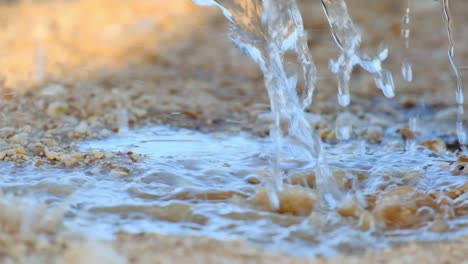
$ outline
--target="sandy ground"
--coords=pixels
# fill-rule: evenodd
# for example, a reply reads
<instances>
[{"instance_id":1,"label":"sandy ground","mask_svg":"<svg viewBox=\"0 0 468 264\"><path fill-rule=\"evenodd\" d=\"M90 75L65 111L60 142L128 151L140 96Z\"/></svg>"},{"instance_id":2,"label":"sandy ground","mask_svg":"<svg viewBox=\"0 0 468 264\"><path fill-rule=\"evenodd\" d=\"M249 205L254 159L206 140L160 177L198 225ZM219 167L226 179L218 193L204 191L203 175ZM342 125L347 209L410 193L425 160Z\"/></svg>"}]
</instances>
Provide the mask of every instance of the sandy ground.
<instances>
[{"instance_id":1,"label":"sandy ground","mask_svg":"<svg viewBox=\"0 0 468 264\"><path fill-rule=\"evenodd\" d=\"M226 23L216 10L196 7L188 0L161 1L157 0L138 0L131 4L124 0L78 0L74 1L25 1L3 4L0 8L0 65L1 95L0 158L5 162L31 162L39 166L45 163L67 167L89 166L101 163L117 176L126 175L140 157L130 154L109 157L101 153L79 153L73 145L77 140L106 137L118 131L122 124L137 128L146 124L168 124L205 131L218 130L233 132L244 130L266 136L269 124L258 116L268 111L268 101L261 74L256 65L244 58L226 39ZM449 242L411 243L382 250L370 250L363 254L325 259L299 259L256 250L239 241L221 242L203 238L179 237L150 234L135 235L119 234L114 241L89 241L75 234L69 234L60 228L60 213L43 208L37 210L38 217L49 219L26 231L19 224L20 214L13 201L0 203L0 258L3 263L160 263L184 262L217 263L273 262L286 263L464 263L468 250L468 237ZM432 10L431 4L418 0L415 4L412 56L416 81L410 85L402 84L400 76L394 75L398 87L395 105L409 107L423 99L429 104L445 109L454 103L454 84L446 56L447 42L442 10ZM318 3L302 3L306 25L310 36L309 44L319 69L318 89L313 106L307 111L323 115L323 120L315 129L324 137L333 132L331 123L339 109L336 102L335 80L326 70L327 59L338 55L322 11ZM355 0L351 6L351 14L367 33L365 46L374 47L383 41L393 50L401 49L399 26L403 6L398 3L381 4ZM357 69L352 85L354 103L350 108L355 113L372 110L391 111L385 107L377 108L369 99L381 96L368 75ZM460 27L468 18L462 15L468 8L460 1L453 1L457 43L467 43L468 27ZM397 74L403 54L394 52L387 65ZM461 64L468 61L468 46L458 45L456 51L457 59ZM453 118L453 111L445 115Z\"/></svg>"}]
</instances>

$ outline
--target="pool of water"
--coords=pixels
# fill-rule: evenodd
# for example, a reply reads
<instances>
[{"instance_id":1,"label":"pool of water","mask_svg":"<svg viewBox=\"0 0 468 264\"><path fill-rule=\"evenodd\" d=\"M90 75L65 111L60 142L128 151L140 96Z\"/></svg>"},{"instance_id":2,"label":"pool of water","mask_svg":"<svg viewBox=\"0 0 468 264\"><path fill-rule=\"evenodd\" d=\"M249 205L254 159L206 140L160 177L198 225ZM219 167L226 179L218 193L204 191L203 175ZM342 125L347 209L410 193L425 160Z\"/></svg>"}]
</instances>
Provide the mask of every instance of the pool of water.
<instances>
[{"instance_id":1,"label":"pool of water","mask_svg":"<svg viewBox=\"0 0 468 264\"><path fill-rule=\"evenodd\" d=\"M224 133L204 134L193 130L172 128L167 126L156 126L133 130L101 140L86 141L79 144L80 151L101 151L105 153L132 153L142 155L131 167L128 175L116 175L92 165L74 168L43 166L3 164L0 188L5 192L42 201L51 205L66 204L64 226L94 238L110 239L116 231L132 232L151 232L180 235L200 235L220 239L241 239L259 247L295 255L332 255L342 252L354 252L370 247L384 247L394 243L411 240L436 240L454 238L468 234L467 200L466 185L468 177L464 172L454 173L457 156L451 152L434 152L417 145L409 147L399 137L387 135L383 143L371 144L363 140L352 140L324 145L332 174L339 189L343 204L335 208L321 207L314 183L314 162L302 159L300 155L292 155L287 141L283 153L284 189L280 192L281 210L271 210L265 192L264 183L270 173L270 154L273 150L270 140L243 133L235 135Z\"/></svg>"}]
</instances>

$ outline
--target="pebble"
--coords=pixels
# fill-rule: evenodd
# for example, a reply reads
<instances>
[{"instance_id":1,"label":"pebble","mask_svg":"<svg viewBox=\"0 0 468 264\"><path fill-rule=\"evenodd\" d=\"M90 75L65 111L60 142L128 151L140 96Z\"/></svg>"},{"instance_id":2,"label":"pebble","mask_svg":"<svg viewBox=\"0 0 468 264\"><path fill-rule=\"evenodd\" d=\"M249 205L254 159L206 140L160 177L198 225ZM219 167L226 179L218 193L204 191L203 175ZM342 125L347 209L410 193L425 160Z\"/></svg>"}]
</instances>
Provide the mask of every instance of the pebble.
<instances>
[{"instance_id":1,"label":"pebble","mask_svg":"<svg viewBox=\"0 0 468 264\"><path fill-rule=\"evenodd\" d=\"M111 176L118 177L124 177L129 175L129 171L122 168L115 168L117 169L112 169L110 173Z\"/></svg>"},{"instance_id":2,"label":"pebble","mask_svg":"<svg viewBox=\"0 0 468 264\"><path fill-rule=\"evenodd\" d=\"M436 139L434 140L428 140L420 142L420 146L421 145L435 152L442 152L447 150L446 144L441 140L440 139Z\"/></svg>"},{"instance_id":3,"label":"pebble","mask_svg":"<svg viewBox=\"0 0 468 264\"><path fill-rule=\"evenodd\" d=\"M59 118L69 113L69 106L65 102L55 101L51 103L50 103L47 108L46 111L47 115L53 118Z\"/></svg>"},{"instance_id":4,"label":"pebble","mask_svg":"<svg viewBox=\"0 0 468 264\"><path fill-rule=\"evenodd\" d=\"M394 229L395 228L401 228L401 229L417 227L421 224L428 220L426 215L419 214L418 211L421 207L436 208L436 204L432 197L422 194L407 186L403 186L399 187L396 187L385 193L381 194L376 203L374 210L374 216L377 222L376 224L384 228Z\"/></svg>"}]
</instances>

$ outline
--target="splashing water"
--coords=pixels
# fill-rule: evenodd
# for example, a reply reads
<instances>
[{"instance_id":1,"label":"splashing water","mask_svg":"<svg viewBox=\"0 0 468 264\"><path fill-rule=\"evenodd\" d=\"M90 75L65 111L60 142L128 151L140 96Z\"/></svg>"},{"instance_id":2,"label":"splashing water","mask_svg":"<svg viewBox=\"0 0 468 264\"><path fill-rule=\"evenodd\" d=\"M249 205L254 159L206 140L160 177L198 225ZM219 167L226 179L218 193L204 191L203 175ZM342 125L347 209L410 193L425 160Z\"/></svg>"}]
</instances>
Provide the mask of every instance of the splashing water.
<instances>
[{"instance_id":1,"label":"splashing water","mask_svg":"<svg viewBox=\"0 0 468 264\"><path fill-rule=\"evenodd\" d=\"M401 69L403 78L406 82L411 82L413 77L412 76L412 68L411 63L409 57L409 51L410 47L409 43L411 31L410 28L411 15L410 17L411 11L411 0L407 0L407 6L402 21L401 35L404 41L405 58L402 64L402 65Z\"/></svg>"},{"instance_id":2,"label":"splashing water","mask_svg":"<svg viewBox=\"0 0 468 264\"><path fill-rule=\"evenodd\" d=\"M279 208L278 192L282 187L282 173L280 169L280 153L283 137L281 125L284 121L288 125L288 136L303 150L310 160L316 160L317 184L320 190L322 199L326 201L328 206L332 206L338 198L339 193L332 181L326 159L323 153L321 140L313 133L304 113L304 109L311 104L316 78L316 69L308 49L306 33L304 29L301 15L298 6L294 0L275 1L271 0L260 1L238 0L211 1L205 0L194 0L194 3L201 5L211 5L219 7L230 22L232 26L231 40L239 49L259 65L264 75L266 87L269 95L271 108L274 118L274 125L269 134L276 145L275 156L273 160L273 177L270 183L270 200L272 207ZM290 61L284 56L288 51L295 54L301 69L304 82L304 88L302 96L297 95L296 88L299 72L293 68L294 62Z\"/></svg>"},{"instance_id":3,"label":"splashing water","mask_svg":"<svg viewBox=\"0 0 468 264\"><path fill-rule=\"evenodd\" d=\"M465 152L466 152L467 137L463 122L464 108L464 99L462 83L461 77L458 71L458 68L454 58L454 44L452 34L452 20L450 12L449 0L443 0L443 8L444 12L447 22L447 30L449 42L448 56L451 66L456 78L457 86L456 94L457 110L457 119L456 124L458 139L460 145Z\"/></svg>"},{"instance_id":4,"label":"splashing water","mask_svg":"<svg viewBox=\"0 0 468 264\"><path fill-rule=\"evenodd\" d=\"M394 84L391 72L382 68L382 62L388 57L388 49L383 48L375 55L359 53L359 49L361 42L361 31L355 26L348 13L346 4L344 0L321 0L321 2L330 25L334 39L342 53L336 61L330 59L330 71L337 75L338 83L338 101L342 106L346 106L350 104L349 82L352 71L355 65L359 65L374 76L377 87L382 90L386 97L391 98L394 96Z\"/></svg>"}]
</instances>

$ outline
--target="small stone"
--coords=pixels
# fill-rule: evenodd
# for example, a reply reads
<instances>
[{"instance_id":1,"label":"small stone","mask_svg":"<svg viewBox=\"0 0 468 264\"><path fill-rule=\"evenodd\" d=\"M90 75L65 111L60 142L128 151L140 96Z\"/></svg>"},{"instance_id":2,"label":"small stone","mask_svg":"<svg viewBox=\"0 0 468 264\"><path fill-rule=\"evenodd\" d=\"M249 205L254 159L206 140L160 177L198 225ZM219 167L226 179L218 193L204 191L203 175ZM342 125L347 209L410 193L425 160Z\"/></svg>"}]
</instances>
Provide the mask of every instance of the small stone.
<instances>
[{"instance_id":1,"label":"small stone","mask_svg":"<svg viewBox=\"0 0 468 264\"><path fill-rule=\"evenodd\" d=\"M359 217L361 213L361 209L355 197L349 196L344 199L344 200L338 209L338 212L341 216L346 217Z\"/></svg>"},{"instance_id":2,"label":"small stone","mask_svg":"<svg viewBox=\"0 0 468 264\"><path fill-rule=\"evenodd\" d=\"M56 101L49 104L46 110L47 115L53 118L59 118L69 113L69 108L67 104L64 102Z\"/></svg>"},{"instance_id":3,"label":"small stone","mask_svg":"<svg viewBox=\"0 0 468 264\"><path fill-rule=\"evenodd\" d=\"M372 227L373 223L373 218L372 214L368 211L365 211L360 215L358 225L358 229L362 231L367 231Z\"/></svg>"},{"instance_id":4,"label":"small stone","mask_svg":"<svg viewBox=\"0 0 468 264\"><path fill-rule=\"evenodd\" d=\"M17 155L19 155L23 156L27 154L26 150L22 147L17 147L19 148L15 148L15 151Z\"/></svg>"},{"instance_id":5,"label":"small stone","mask_svg":"<svg viewBox=\"0 0 468 264\"><path fill-rule=\"evenodd\" d=\"M133 110L132 108L132 113L138 118L142 118L146 117L147 114L147 110L146 109L134 108Z\"/></svg>"},{"instance_id":6,"label":"small stone","mask_svg":"<svg viewBox=\"0 0 468 264\"><path fill-rule=\"evenodd\" d=\"M413 98L415 97L403 97L400 102L403 107L409 109L407 108L411 108L415 106L416 106L417 103L415 99Z\"/></svg>"},{"instance_id":7,"label":"small stone","mask_svg":"<svg viewBox=\"0 0 468 264\"><path fill-rule=\"evenodd\" d=\"M66 155L62 156L62 161L65 165L67 167L71 167L77 165L79 162L79 160L72 157L70 156L72 155Z\"/></svg>"},{"instance_id":8,"label":"small stone","mask_svg":"<svg viewBox=\"0 0 468 264\"><path fill-rule=\"evenodd\" d=\"M42 157L45 155L44 148L42 144L40 143L34 143L36 144L32 144L28 145L28 149L29 149L33 156Z\"/></svg>"},{"instance_id":9,"label":"small stone","mask_svg":"<svg viewBox=\"0 0 468 264\"><path fill-rule=\"evenodd\" d=\"M10 127L5 127L0 129L0 137L3 138L8 138L14 135L16 131L14 128Z\"/></svg>"},{"instance_id":10,"label":"small stone","mask_svg":"<svg viewBox=\"0 0 468 264\"><path fill-rule=\"evenodd\" d=\"M130 156L131 160L134 162L138 162L139 159L139 155L134 153L133 152Z\"/></svg>"},{"instance_id":11,"label":"small stone","mask_svg":"<svg viewBox=\"0 0 468 264\"><path fill-rule=\"evenodd\" d=\"M41 140L43 143L45 145L49 147L57 147L58 145L58 144L55 140L51 139L45 139Z\"/></svg>"},{"instance_id":12,"label":"small stone","mask_svg":"<svg viewBox=\"0 0 468 264\"><path fill-rule=\"evenodd\" d=\"M449 169L452 174L452 175L456 176L461 174L465 172L465 170L467 163L461 162L456 162L452 164Z\"/></svg>"},{"instance_id":13,"label":"small stone","mask_svg":"<svg viewBox=\"0 0 468 264\"><path fill-rule=\"evenodd\" d=\"M124 170L119 168L120 169L115 169L111 170L110 175L114 176L115 177L124 177L129 175L129 173L128 172Z\"/></svg>"},{"instance_id":14,"label":"small stone","mask_svg":"<svg viewBox=\"0 0 468 264\"><path fill-rule=\"evenodd\" d=\"M66 91L63 85L59 83L52 83L45 87L40 93L42 96L53 97L59 95L64 94Z\"/></svg>"},{"instance_id":15,"label":"small stone","mask_svg":"<svg viewBox=\"0 0 468 264\"><path fill-rule=\"evenodd\" d=\"M72 159L73 158L82 160L83 159L86 157L86 154L77 152L75 152L71 154Z\"/></svg>"},{"instance_id":16,"label":"small stone","mask_svg":"<svg viewBox=\"0 0 468 264\"><path fill-rule=\"evenodd\" d=\"M315 188L315 173L314 171L310 171L302 172L293 171L289 173L288 174L288 179L290 184L294 185L298 185L311 188Z\"/></svg>"},{"instance_id":17,"label":"small stone","mask_svg":"<svg viewBox=\"0 0 468 264\"><path fill-rule=\"evenodd\" d=\"M93 174L97 174L101 172L101 168L99 167L96 167L92 168L90 172Z\"/></svg>"},{"instance_id":18,"label":"small stone","mask_svg":"<svg viewBox=\"0 0 468 264\"><path fill-rule=\"evenodd\" d=\"M84 135L88 134L88 128L89 130L88 123L85 121L81 121L77 127L75 129L75 133L78 135Z\"/></svg>"},{"instance_id":19,"label":"small stone","mask_svg":"<svg viewBox=\"0 0 468 264\"><path fill-rule=\"evenodd\" d=\"M399 131L400 132L403 139L406 140L411 139L415 137L415 133L410 129L406 127L402 127L404 128L400 128Z\"/></svg>"},{"instance_id":20,"label":"small stone","mask_svg":"<svg viewBox=\"0 0 468 264\"><path fill-rule=\"evenodd\" d=\"M261 183L260 179L257 177L253 175L250 175L246 177L245 180L247 183L252 184L257 184Z\"/></svg>"},{"instance_id":21,"label":"small stone","mask_svg":"<svg viewBox=\"0 0 468 264\"><path fill-rule=\"evenodd\" d=\"M60 161L61 159L60 154L58 152L50 151L46 150L45 153L46 158L51 161Z\"/></svg>"},{"instance_id":22,"label":"small stone","mask_svg":"<svg viewBox=\"0 0 468 264\"><path fill-rule=\"evenodd\" d=\"M257 206L270 211L274 211L280 214L292 215L301 216L306 216L311 214L315 205L317 199L315 194L311 192L309 188L298 186L293 186L285 186L278 194L279 198L279 202L280 208L277 209L271 208L268 191L266 187L259 188L255 195L253 199L253 203Z\"/></svg>"},{"instance_id":23,"label":"small stone","mask_svg":"<svg viewBox=\"0 0 468 264\"><path fill-rule=\"evenodd\" d=\"M38 167L42 165L43 163L43 161L42 160L38 160L35 162L35 166Z\"/></svg>"},{"instance_id":24,"label":"small stone","mask_svg":"<svg viewBox=\"0 0 468 264\"><path fill-rule=\"evenodd\" d=\"M105 156L106 155L102 152L95 152L93 156L94 161L95 160L99 160L104 158Z\"/></svg>"},{"instance_id":25,"label":"small stone","mask_svg":"<svg viewBox=\"0 0 468 264\"><path fill-rule=\"evenodd\" d=\"M443 217L436 217L436 218L432 223L429 228L430 231L439 233L444 232L446 232L450 227L447 222Z\"/></svg>"},{"instance_id":26,"label":"small stone","mask_svg":"<svg viewBox=\"0 0 468 264\"><path fill-rule=\"evenodd\" d=\"M421 145L435 152L442 152L447 150L446 144L441 140L440 139L436 139L434 140L429 140L420 142L420 146Z\"/></svg>"},{"instance_id":27,"label":"small stone","mask_svg":"<svg viewBox=\"0 0 468 264\"><path fill-rule=\"evenodd\" d=\"M468 156L461 155L461 157L460 155L457 159L457 162L463 162L468 163Z\"/></svg>"},{"instance_id":28,"label":"small stone","mask_svg":"<svg viewBox=\"0 0 468 264\"><path fill-rule=\"evenodd\" d=\"M365 138L370 141L374 141L378 140L383 136L384 132L381 126L369 126L365 131L364 138Z\"/></svg>"},{"instance_id":29,"label":"small stone","mask_svg":"<svg viewBox=\"0 0 468 264\"><path fill-rule=\"evenodd\" d=\"M321 141L331 140L335 140L337 139L336 132L331 130L326 130L321 133L320 134L320 138L323 140Z\"/></svg>"},{"instance_id":30,"label":"small stone","mask_svg":"<svg viewBox=\"0 0 468 264\"><path fill-rule=\"evenodd\" d=\"M27 141L27 134L25 133L19 133L21 134L16 134L9 138L10 139L10 143L13 144L25 145Z\"/></svg>"},{"instance_id":31,"label":"small stone","mask_svg":"<svg viewBox=\"0 0 468 264\"><path fill-rule=\"evenodd\" d=\"M417 227L426 221L431 220L429 216L419 214L418 209L422 207L435 208L436 204L432 197L422 194L407 186L402 186L394 188L380 196L376 203L374 210L374 216L379 226L392 229L395 228L410 228Z\"/></svg>"}]
</instances>

